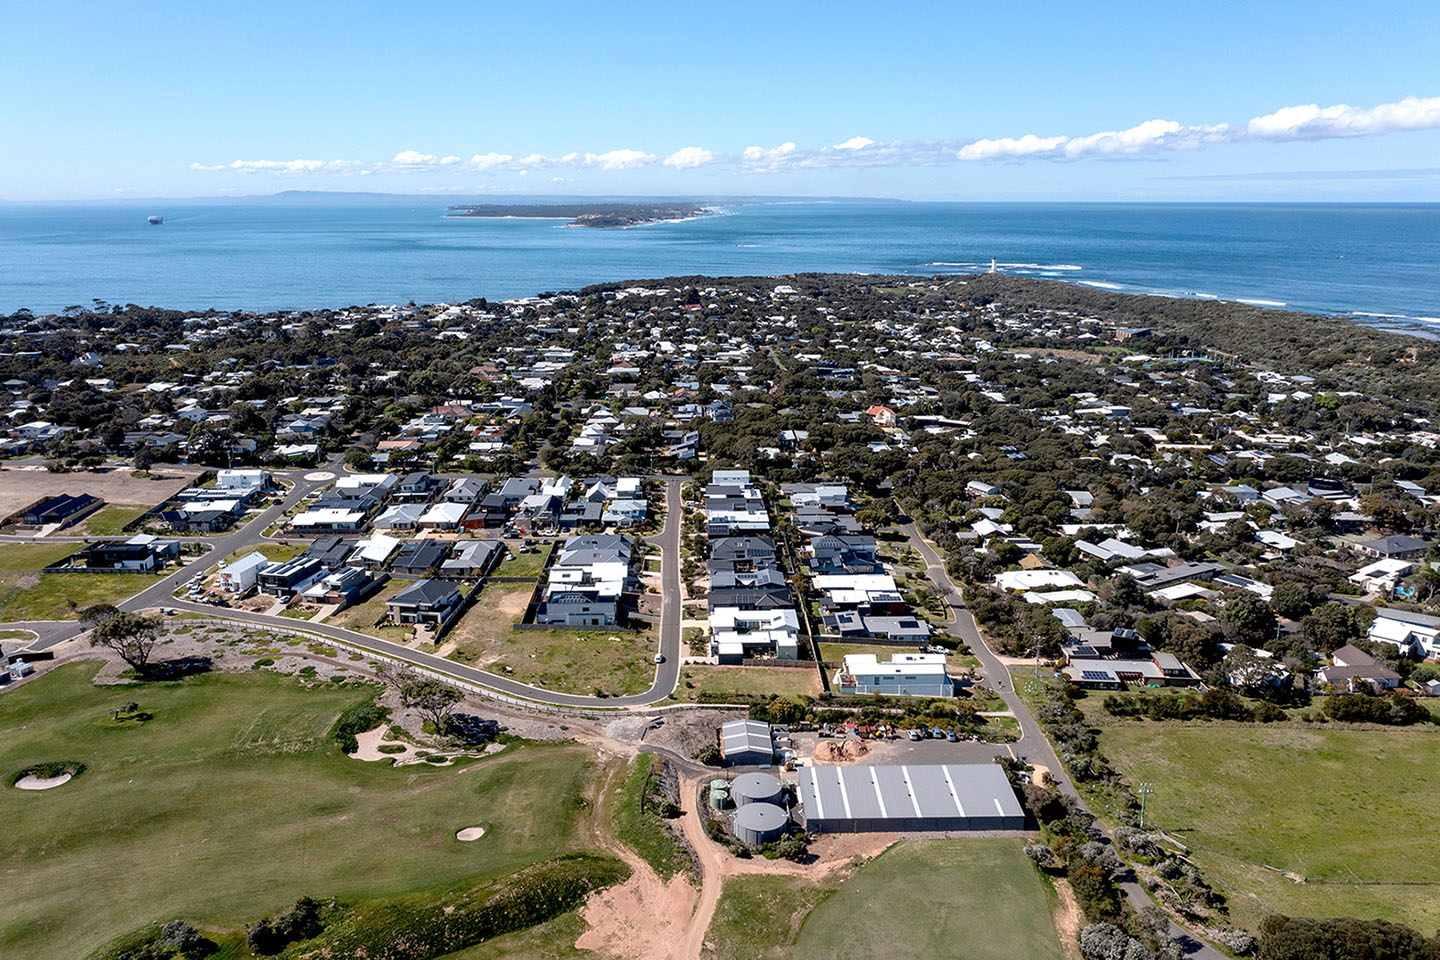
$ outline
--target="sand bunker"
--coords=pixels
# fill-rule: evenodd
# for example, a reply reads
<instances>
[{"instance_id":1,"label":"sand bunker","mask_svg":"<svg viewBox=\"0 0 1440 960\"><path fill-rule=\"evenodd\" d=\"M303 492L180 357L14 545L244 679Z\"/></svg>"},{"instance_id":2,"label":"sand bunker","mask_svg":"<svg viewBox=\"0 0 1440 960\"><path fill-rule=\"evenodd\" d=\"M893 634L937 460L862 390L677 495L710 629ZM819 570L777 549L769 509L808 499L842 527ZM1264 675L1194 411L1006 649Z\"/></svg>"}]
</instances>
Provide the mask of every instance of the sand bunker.
<instances>
[{"instance_id":1,"label":"sand bunker","mask_svg":"<svg viewBox=\"0 0 1440 960\"><path fill-rule=\"evenodd\" d=\"M46 790L61 786L71 780L73 775L67 772L55 777L43 778L32 775L28 775L15 782L15 787L22 790Z\"/></svg>"},{"instance_id":2,"label":"sand bunker","mask_svg":"<svg viewBox=\"0 0 1440 960\"><path fill-rule=\"evenodd\" d=\"M455 835L457 840L465 842L473 841L483 837L486 831L484 827L480 826L473 826L459 830Z\"/></svg>"},{"instance_id":3,"label":"sand bunker","mask_svg":"<svg viewBox=\"0 0 1440 960\"><path fill-rule=\"evenodd\" d=\"M865 742L853 739L847 739L842 741L824 740L817 742L814 752L814 756L817 761L829 763L840 763L856 761L870 754L870 748Z\"/></svg>"}]
</instances>

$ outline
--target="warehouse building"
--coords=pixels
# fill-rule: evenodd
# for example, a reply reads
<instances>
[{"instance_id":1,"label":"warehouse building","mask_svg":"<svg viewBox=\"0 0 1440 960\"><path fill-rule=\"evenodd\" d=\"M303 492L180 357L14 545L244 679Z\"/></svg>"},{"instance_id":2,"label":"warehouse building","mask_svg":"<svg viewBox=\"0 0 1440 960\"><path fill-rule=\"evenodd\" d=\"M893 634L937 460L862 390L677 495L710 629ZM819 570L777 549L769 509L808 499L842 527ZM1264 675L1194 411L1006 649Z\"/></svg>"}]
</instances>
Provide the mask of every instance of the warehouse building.
<instances>
[{"instance_id":1,"label":"warehouse building","mask_svg":"<svg viewBox=\"0 0 1440 960\"><path fill-rule=\"evenodd\" d=\"M799 794L806 830L819 833L886 831L947 831L1024 829L1025 816L1004 770L997 763L970 764L867 766L806 766L799 771Z\"/></svg>"},{"instance_id":2,"label":"warehouse building","mask_svg":"<svg viewBox=\"0 0 1440 960\"><path fill-rule=\"evenodd\" d=\"M774 763L775 753L771 730L767 723L751 720L739 720L722 724L719 731L720 747L726 763L731 766L760 765L768 766Z\"/></svg>"}]
</instances>

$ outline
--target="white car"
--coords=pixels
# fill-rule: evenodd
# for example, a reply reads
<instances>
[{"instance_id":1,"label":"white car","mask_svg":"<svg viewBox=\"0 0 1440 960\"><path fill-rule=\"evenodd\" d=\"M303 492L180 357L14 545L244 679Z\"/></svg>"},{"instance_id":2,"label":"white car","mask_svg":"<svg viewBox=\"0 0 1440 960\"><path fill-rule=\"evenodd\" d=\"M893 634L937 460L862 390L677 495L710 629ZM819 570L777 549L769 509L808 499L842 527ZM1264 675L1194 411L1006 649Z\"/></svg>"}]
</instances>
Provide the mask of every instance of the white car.
<instances>
[{"instance_id":1,"label":"white car","mask_svg":"<svg viewBox=\"0 0 1440 960\"><path fill-rule=\"evenodd\" d=\"M661 653L656 653L653 657L653 662L656 664L660 664L664 662L666 657Z\"/></svg>"}]
</instances>

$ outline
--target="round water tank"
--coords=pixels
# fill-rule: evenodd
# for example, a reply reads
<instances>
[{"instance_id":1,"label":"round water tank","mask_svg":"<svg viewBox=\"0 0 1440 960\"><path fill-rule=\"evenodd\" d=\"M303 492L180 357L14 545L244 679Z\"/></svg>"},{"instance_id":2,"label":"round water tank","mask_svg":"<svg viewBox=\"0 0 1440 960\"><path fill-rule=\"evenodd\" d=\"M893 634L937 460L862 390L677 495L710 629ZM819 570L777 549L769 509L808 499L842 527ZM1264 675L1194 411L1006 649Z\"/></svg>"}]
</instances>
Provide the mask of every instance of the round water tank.
<instances>
[{"instance_id":1,"label":"round water tank","mask_svg":"<svg viewBox=\"0 0 1440 960\"><path fill-rule=\"evenodd\" d=\"M729 803L729 782L722 780L711 781L709 788L709 804L712 810L723 810Z\"/></svg>"},{"instance_id":2,"label":"round water tank","mask_svg":"<svg viewBox=\"0 0 1440 960\"><path fill-rule=\"evenodd\" d=\"M776 776L766 773L748 773L734 779L731 786L731 796L735 805L739 808L751 803L779 804L782 793L782 783Z\"/></svg>"},{"instance_id":3,"label":"round water tank","mask_svg":"<svg viewBox=\"0 0 1440 960\"><path fill-rule=\"evenodd\" d=\"M789 817L782 808L771 803L751 802L737 809L732 821L734 835L742 842L755 847L780 838L784 833Z\"/></svg>"}]
</instances>

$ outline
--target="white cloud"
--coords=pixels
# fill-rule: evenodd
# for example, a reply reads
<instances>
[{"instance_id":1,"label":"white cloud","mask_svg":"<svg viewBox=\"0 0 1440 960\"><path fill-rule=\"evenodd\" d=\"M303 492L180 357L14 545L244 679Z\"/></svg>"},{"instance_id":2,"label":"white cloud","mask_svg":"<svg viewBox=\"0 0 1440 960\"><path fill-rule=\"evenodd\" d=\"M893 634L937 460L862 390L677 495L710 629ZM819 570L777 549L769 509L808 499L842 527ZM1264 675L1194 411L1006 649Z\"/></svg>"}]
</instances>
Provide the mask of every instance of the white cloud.
<instances>
[{"instance_id":1,"label":"white cloud","mask_svg":"<svg viewBox=\"0 0 1440 960\"><path fill-rule=\"evenodd\" d=\"M1253 139L1287 140L1355 137L1440 128L1440 97L1425 98L1409 97L1397 102L1364 109L1343 104L1322 108L1315 104L1286 107L1273 113L1251 119L1244 129L1246 137Z\"/></svg>"},{"instance_id":2,"label":"white cloud","mask_svg":"<svg viewBox=\"0 0 1440 960\"><path fill-rule=\"evenodd\" d=\"M584 165L589 166L600 166L602 170L615 171L633 169L646 166L654 162L655 156L638 150L628 149L618 149L599 154L588 153L584 155Z\"/></svg>"},{"instance_id":3,"label":"white cloud","mask_svg":"<svg viewBox=\"0 0 1440 960\"><path fill-rule=\"evenodd\" d=\"M741 155L742 165L755 170L772 171L780 169L796 158L797 148L795 143L787 141L776 147L767 149L759 146L750 146L745 148Z\"/></svg>"},{"instance_id":4,"label":"white cloud","mask_svg":"<svg viewBox=\"0 0 1440 960\"><path fill-rule=\"evenodd\" d=\"M510 163L514 158L510 155L492 152L485 154L477 154L471 157L469 164L479 170L486 170L504 166Z\"/></svg>"},{"instance_id":5,"label":"white cloud","mask_svg":"<svg viewBox=\"0 0 1440 960\"><path fill-rule=\"evenodd\" d=\"M664 165L670 166L678 170L689 169L713 163L716 158L715 154L708 150L697 146L687 146L676 151L662 161Z\"/></svg>"},{"instance_id":6,"label":"white cloud","mask_svg":"<svg viewBox=\"0 0 1440 960\"><path fill-rule=\"evenodd\" d=\"M394 166L405 167L419 167L432 165L438 160L435 155L424 154L413 150L403 150L395 155L391 162Z\"/></svg>"},{"instance_id":7,"label":"white cloud","mask_svg":"<svg viewBox=\"0 0 1440 960\"><path fill-rule=\"evenodd\" d=\"M598 152L574 151L555 156L535 153L519 157L491 151L462 161L458 154L438 155L403 149L389 161L243 160L217 164L191 163L189 169L208 172L271 173L279 175L425 172L454 166L476 171L504 170L516 173L589 168L610 172L636 170L662 165L683 171L711 165L726 166L742 174L842 167L912 167L970 161L1077 160L1112 157L1135 157L1228 143L1293 141L1372 136L1408 131L1440 129L1440 97L1410 98L1365 109L1342 104L1324 107L1313 104L1287 107L1242 123L1188 124L1159 117L1129 127L1076 135L1027 135L959 141L951 140L878 142L861 135L820 148L801 149L791 140L774 147L748 146L737 154L722 154L700 146L683 146L666 155L629 148Z\"/></svg>"}]
</instances>

